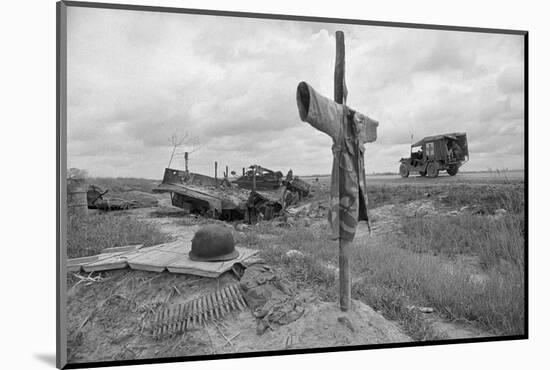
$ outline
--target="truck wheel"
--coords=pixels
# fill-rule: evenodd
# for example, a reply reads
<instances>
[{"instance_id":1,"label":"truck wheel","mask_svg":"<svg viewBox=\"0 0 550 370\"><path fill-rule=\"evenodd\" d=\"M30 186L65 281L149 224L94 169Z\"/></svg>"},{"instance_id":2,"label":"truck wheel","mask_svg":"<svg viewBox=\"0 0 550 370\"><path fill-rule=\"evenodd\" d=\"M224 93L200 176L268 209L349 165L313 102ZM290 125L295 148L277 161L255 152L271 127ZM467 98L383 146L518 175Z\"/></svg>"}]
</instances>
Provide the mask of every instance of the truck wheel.
<instances>
[{"instance_id":1,"label":"truck wheel","mask_svg":"<svg viewBox=\"0 0 550 370\"><path fill-rule=\"evenodd\" d=\"M430 162L432 163L429 163L426 170L427 172L427 176L431 178L434 178L438 176L438 170L436 165L434 162Z\"/></svg>"},{"instance_id":2,"label":"truck wheel","mask_svg":"<svg viewBox=\"0 0 550 370\"><path fill-rule=\"evenodd\" d=\"M420 176L425 177L426 175L426 171L419 171Z\"/></svg>"},{"instance_id":3,"label":"truck wheel","mask_svg":"<svg viewBox=\"0 0 550 370\"><path fill-rule=\"evenodd\" d=\"M455 176L458 172L458 166L454 165L452 165L447 169L447 173L451 176Z\"/></svg>"},{"instance_id":4,"label":"truck wheel","mask_svg":"<svg viewBox=\"0 0 550 370\"><path fill-rule=\"evenodd\" d=\"M406 178L409 176L409 171L406 165L402 163L399 168L399 173L401 177Z\"/></svg>"}]
</instances>

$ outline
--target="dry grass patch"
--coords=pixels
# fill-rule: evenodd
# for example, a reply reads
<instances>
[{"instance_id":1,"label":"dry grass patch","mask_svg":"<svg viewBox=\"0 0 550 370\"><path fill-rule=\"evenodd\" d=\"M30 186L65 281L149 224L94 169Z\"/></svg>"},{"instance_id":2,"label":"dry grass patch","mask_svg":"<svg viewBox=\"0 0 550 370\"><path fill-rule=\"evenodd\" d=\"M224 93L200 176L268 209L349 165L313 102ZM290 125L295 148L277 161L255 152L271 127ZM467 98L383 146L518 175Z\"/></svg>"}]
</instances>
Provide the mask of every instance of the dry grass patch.
<instances>
[{"instance_id":1,"label":"dry grass patch","mask_svg":"<svg viewBox=\"0 0 550 370\"><path fill-rule=\"evenodd\" d=\"M161 232L157 226L136 219L134 216L121 212L107 213L105 212L89 213L87 216L73 215L69 217L67 228L68 233L67 238L67 250L68 258L74 258L94 255L100 253L103 249L134 244L143 244L147 246L163 243L169 241L169 237Z\"/></svg>"}]
</instances>

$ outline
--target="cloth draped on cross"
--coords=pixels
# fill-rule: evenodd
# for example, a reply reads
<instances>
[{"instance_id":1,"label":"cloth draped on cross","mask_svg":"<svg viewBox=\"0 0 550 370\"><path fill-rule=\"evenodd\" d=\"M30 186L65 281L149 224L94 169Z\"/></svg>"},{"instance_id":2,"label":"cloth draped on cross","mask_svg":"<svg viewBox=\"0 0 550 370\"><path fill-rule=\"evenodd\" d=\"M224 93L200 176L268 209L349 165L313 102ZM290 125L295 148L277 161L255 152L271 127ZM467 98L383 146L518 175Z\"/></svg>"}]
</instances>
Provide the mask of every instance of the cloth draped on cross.
<instances>
[{"instance_id":1,"label":"cloth draped on cross","mask_svg":"<svg viewBox=\"0 0 550 370\"><path fill-rule=\"evenodd\" d=\"M349 241L353 240L358 221L368 221L366 187L364 159L365 143L376 141L378 122L357 111L352 110L344 104L339 104L319 94L307 82L300 82L297 89L297 104L301 120L308 123L316 129L325 133L333 139L333 163L331 177L329 212L328 216L331 229L331 238Z\"/></svg>"}]
</instances>

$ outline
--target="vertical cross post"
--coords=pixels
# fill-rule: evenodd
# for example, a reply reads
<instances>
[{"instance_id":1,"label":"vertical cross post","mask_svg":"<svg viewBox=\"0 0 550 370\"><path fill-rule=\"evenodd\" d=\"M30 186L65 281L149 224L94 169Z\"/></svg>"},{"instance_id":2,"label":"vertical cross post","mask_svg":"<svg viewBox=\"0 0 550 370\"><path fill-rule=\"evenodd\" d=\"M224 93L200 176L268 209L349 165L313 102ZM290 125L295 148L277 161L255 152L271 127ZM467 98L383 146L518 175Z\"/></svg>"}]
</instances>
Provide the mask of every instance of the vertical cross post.
<instances>
[{"instance_id":1,"label":"vertical cross post","mask_svg":"<svg viewBox=\"0 0 550 370\"><path fill-rule=\"evenodd\" d=\"M351 242L339 239L339 297L340 309L343 311L348 311L351 306L351 283L350 266ZM336 103L345 104L347 96L345 81L345 52L344 33L341 31L336 31L336 55L334 77L334 99Z\"/></svg>"}]
</instances>

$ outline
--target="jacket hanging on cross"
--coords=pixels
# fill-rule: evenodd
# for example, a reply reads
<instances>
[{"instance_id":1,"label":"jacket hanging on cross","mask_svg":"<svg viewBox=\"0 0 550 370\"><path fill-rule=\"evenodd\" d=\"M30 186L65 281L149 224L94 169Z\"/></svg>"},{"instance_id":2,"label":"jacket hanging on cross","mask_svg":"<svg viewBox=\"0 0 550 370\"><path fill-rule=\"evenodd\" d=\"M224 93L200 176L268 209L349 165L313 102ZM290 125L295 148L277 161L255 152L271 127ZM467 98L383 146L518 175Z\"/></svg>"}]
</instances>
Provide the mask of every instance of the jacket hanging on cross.
<instances>
[{"instance_id":1,"label":"jacket hanging on cross","mask_svg":"<svg viewBox=\"0 0 550 370\"><path fill-rule=\"evenodd\" d=\"M363 220L368 222L367 207L367 201L364 161L365 143L375 141L377 137L377 131L378 122L358 112L354 111L345 105L337 103L321 95L305 82L301 82L297 89L297 103L301 120L308 123L318 130L328 134L333 140L333 163L331 177L329 216L332 238L350 241L354 238L357 222Z\"/></svg>"}]
</instances>

